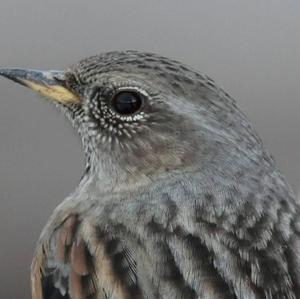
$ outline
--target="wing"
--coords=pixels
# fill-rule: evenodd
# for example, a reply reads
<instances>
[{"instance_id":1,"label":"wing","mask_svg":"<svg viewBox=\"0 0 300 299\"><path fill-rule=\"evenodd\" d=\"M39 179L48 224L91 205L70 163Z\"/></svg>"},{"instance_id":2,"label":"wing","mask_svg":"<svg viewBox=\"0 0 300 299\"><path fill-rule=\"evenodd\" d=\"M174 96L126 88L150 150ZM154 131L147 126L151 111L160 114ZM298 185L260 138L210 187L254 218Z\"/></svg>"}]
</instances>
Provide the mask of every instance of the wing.
<instances>
[{"instance_id":1,"label":"wing","mask_svg":"<svg viewBox=\"0 0 300 299\"><path fill-rule=\"evenodd\" d=\"M191 195L181 191L176 194L172 191L173 197L167 195L151 205L144 202L136 214L142 219L137 226L143 226L144 230L140 235L141 242L147 246L147 251L151 252L151 262L155 270L156 279L160 281L159 292L162 298L240 299L251 298L259 299L300 298L299 285L300 235L295 223L299 223L299 209L295 209L292 202L285 198L277 199L266 195L264 199L253 194L243 201L241 195L234 189L215 194L208 192L195 201Z\"/></svg>"},{"instance_id":2,"label":"wing","mask_svg":"<svg viewBox=\"0 0 300 299\"><path fill-rule=\"evenodd\" d=\"M300 241L300 235L295 223L300 223L299 218L300 212L295 210L290 201L284 198L280 200L266 196L262 198L251 193L248 198L243 200L242 196L235 188L221 189L214 187L214 192L205 192L197 198L178 187L172 185L163 189L166 193L153 196L139 194L140 198L135 200L112 202L99 217L99 210L94 213L98 215L97 222L100 227L106 227L110 234L123 238L136 263L136 283L145 298L182 299L277 299L282 298L291 299L300 298L299 285L299 269L300 256L298 252Z\"/></svg>"},{"instance_id":3,"label":"wing","mask_svg":"<svg viewBox=\"0 0 300 299\"><path fill-rule=\"evenodd\" d=\"M141 298L139 289L137 287L136 264L129 250L124 247L120 239L112 238L102 232L88 223L80 220L77 215L70 215L63 222L53 233L50 240L39 245L32 264L31 278L32 284L32 299L116 299Z\"/></svg>"},{"instance_id":4,"label":"wing","mask_svg":"<svg viewBox=\"0 0 300 299\"><path fill-rule=\"evenodd\" d=\"M162 201L159 207L142 201L140 205L131 206L127 203L107 207L99 219L98 210L91 218L74 215L69 215L53 232L50 238L38 246L32 265L32 299L156 299L160 298L175 299L231 299L235 297L219 272L214 265L211 253L202 243L199 238L183 231L184 225L174 222L179 209L172 200L167 199ZM91 219L97 219L96 223L92 223Z\"/></svg>"},{"instance_id":5,"label":"wing","mask_svg":"<svg viewBox=\"0 0 300 299\"><path fill-rule=\"evenodd\" d=\"M39 244L32 266L32 287L33 299L248 299L252 298L259 299L291 299L300 298L299 275L300 256L298 250L300 246L300 212L284 199L279 202L266 197L266 201L253 196L243 202L235 189L219 192L218 194L206 193L196 200L184 190L179 189L174 193L175 188L172 184L170 193L159 196L140 195L139 199L122 200L118 198L109 200L104 207L98 206L90 211L88 216L70 215L54 230L50 239Z\"/></svg>"}]
</instances>

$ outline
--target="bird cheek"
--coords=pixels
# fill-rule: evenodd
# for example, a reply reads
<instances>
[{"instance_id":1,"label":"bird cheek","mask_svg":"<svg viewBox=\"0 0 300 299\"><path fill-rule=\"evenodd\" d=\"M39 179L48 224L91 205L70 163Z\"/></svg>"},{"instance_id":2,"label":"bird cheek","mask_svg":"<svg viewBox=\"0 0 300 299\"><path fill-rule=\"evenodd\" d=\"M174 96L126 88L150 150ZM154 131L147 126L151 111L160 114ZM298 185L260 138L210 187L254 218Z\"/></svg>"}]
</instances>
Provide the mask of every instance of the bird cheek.
<instances>
[{"instance_id":1,"label":"bird cheek","mask_svg":"<svg viewBox=\"0 0 300 299\"><path fill-rule=\"evenodd\" d=\"M182 157L177 153L173 149L169 142L164 142L158 138L155 142L153 138L143 140L143 143L140 139L139 145L132 148L130 155L127 151L126 156L126 164L135 167L137 172L140 174L151 175L158 172L164 171L167 169L173 169L178 167L182 162Z\"/></svg>"}]
</instances>

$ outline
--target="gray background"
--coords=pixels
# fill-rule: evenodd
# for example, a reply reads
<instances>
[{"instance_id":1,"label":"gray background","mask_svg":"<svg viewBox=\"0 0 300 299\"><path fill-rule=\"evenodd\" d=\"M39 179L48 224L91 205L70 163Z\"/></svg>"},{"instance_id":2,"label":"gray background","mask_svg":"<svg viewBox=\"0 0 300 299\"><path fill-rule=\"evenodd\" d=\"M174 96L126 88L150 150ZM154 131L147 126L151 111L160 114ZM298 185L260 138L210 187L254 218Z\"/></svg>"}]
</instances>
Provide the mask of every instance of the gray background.
<instances>
[{"instance_id":1,"label":"gray background","mask_svg":"<svg viewBox=\"0 0 300 299\"><path fill-rule=\"evenodd\" d=\"M300 181L300 102L299 98L300 72L300 5L299 1L235 0L194 0L150 0L89 1L61 0L41 1L0 0L0 66L14 66L47 69L63 68L83 57L114 49L134 49L152 51L180 60L211 76L232 95L254 123L267 148L271 151L296 192ZM0 298L29 298L29 267L35 244L41 230L55 206L77 185L83 170L83 158L79 141L64 118L29 90L1 78L0 86Z\"/></svg>"}]
</instances>

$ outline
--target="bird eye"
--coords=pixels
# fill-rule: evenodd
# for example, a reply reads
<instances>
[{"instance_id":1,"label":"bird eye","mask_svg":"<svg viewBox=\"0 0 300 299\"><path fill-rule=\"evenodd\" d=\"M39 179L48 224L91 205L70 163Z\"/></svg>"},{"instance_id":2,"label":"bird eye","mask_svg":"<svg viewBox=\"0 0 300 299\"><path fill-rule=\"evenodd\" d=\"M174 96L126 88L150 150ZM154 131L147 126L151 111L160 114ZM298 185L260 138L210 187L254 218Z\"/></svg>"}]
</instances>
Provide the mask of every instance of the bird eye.
<instances>
[{"instance_id":1,"label":"bird eye","mask_svg":"<svg viewBox=\"0 0 300 299\"><path fill-rule=\"evenodd\" d=\"M113 108L118 114L123 115L130 115L136 113L141 107L143 102L142 97L139 93L132 91L122 91L116 94L115 94L112 100L111 104Z\"/></svg>"}]
</instances>

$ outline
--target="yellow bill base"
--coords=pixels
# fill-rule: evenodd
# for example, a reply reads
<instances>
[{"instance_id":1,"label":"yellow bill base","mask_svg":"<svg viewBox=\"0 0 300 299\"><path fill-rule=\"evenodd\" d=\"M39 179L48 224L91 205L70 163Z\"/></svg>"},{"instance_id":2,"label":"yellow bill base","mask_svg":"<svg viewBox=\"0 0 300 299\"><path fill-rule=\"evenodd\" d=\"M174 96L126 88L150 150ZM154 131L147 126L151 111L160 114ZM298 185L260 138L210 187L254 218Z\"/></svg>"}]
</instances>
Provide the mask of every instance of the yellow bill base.
<instances>
[{"instance_id":1,"label":"yellow bill base","mask_svg":"<svg viewBox=\"0 0 300 299\"><path fill-rule=\"evenodd\" d=\"M80 102L80 100L79 96L73 93L66 88L62 86L58 85L48 85L50 86L39 84L25 79L23 80L22 80L24 84L33 90L44 96L48 97L48 98L60 103L65 104L75 104Z\"/></svg>"}]
</instances>

